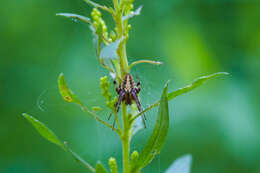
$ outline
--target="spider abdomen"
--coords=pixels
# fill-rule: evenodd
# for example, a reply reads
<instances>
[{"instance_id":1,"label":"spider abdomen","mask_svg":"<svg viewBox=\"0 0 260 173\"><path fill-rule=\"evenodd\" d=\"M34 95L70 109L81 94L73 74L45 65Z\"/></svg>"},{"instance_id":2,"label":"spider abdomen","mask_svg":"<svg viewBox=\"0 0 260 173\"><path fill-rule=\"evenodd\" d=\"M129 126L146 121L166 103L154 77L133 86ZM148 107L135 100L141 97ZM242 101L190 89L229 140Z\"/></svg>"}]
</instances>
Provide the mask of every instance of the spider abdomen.
<instances>
[{"instance_id":1,"label":"spider abdomen","mask_svg":"<svg viewBox=\"0 0 260 173\"><path fill-rule=\"evenodd\" d=\"M125 91L125 92L130 94L132 90L133 91L135 88L135 83L133 78L130 74L126 74L128 75L125 75L124 79L123 79L121 88Z\"/></svg>"},{"instance_id":2,"label":"spider abdomen","mask_svg":"<svg viewBox=\"0 0 260 173\"><path fill-rule=\"evenodd\" d=\"M126 93L123 100L125 101L126 105L132 105L132 101L133 99L131 94L130 93Z\"/></svg>"}]
</instances>

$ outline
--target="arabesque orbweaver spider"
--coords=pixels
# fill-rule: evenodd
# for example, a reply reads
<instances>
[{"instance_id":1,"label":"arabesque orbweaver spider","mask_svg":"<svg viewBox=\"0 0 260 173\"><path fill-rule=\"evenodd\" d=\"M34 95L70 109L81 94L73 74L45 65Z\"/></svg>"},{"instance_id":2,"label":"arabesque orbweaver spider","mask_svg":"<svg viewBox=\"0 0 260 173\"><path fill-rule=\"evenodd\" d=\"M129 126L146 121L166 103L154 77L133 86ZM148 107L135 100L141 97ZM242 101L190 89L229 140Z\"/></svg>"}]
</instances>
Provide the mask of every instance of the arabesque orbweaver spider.
<instances>
[{"instance_id":1,"label":"arabesque orbweaver spider","mask_svg":"<svg viewBox=\"0 0 260 173\"><path fill-rule=\"evenodd\" d=\"M133 102L135 102L137 106L139 112L142 112L142 108L138 95L141 90L141 85L139 80L135 86L135 84L134 79L131 74L130 75L129 73L125 75L121 83L118 87L117 84L118 83L114 80L113 84L114 82L115 89L118 95L118 101L116 102L114 106L115 106L116 112L119 112L120 107L122 102L123 102L127 105L132 105ZM145 121L146 119L144 113L141 117L145 128L146 128L146 125ZM109 120L112 114L112 112L109 117Z\"/></svg>"}]
</instances>

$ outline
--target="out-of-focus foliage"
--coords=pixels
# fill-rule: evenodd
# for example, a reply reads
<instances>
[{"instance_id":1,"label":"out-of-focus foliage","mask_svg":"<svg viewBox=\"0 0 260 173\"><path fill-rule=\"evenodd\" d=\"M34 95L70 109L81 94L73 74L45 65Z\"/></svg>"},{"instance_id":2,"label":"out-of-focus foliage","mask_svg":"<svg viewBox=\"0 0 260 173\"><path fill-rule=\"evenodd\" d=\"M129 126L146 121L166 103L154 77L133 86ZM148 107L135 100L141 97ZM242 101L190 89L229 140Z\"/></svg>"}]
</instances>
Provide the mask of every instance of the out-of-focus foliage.
<instances>
[{"instance_id":1,"label":"out-of-focus foliage","mask_svg":"<svg viewBox=\"0 0 260 173\"><path fill-rule=\"evenodd\" d=\"M229 1L219 0L193 0L189 1L171 0L157 1L144 0L136 2L144 5L141 15L130 21L132 28L128 46L128 55L131 62L148 57L153 60L165 62L163 66L152 66L148 64L143 64L133 68L133 75L138 75L142 83L141 99L144 108L157 100L165 82L170 79L169 91L179 88L189 83L196 77L220 71L226 71L232 74L229 79L212 81L200 88L195 90L190 94L177 98L169 104L171 118L168 137L161 153L143 172L157 172L164 170L178 157L186 153L192 154L193 158L192 173L233 173L242 173L247 172L258 173L260 169L260 138L259 134L260 128L260 92L259 87L260 75L259 71L260 67L260 31L260 2L253 0L233 0ZM108 158L112 155L117 159L120 166L121 152L120 140L107 128L97 124L95 120L86 115L73 104L65 103L60 96L56 80L60 72L64 72L70 85L84 103L91 106L105 104L105 100L100 96L99 81L100 76L107 75L96 59L91 32L86 24L56 17L56 13L68 12L80 14L87 17L91 10L82 0L36 1L25 0L19 1L1 1L0 12L1 18L0 31L1 35L0 88L0 111L1 115L0 126L1 143L0 158L0 172L7 173L17 172L22 173L35 172L39 173L56 172L85 172L85 168L73 161L71 157L43 139L19 116L23 112L30 112L53 129L60 138L68 141L71 147L94 166L96 160L100 160L108 169ZM140 151L150 135L156 119L156 110L147 112L148 128L137 134L133 139L133 150ZM109 110L101 110L104 120L110 114ZM110 18L105 15L104 19L109 28L113 28L110 23ZM111 1L99 1L107 6L111 5ZM111 92L115 93L111 87Z\"/></svg>"}]
</instances>

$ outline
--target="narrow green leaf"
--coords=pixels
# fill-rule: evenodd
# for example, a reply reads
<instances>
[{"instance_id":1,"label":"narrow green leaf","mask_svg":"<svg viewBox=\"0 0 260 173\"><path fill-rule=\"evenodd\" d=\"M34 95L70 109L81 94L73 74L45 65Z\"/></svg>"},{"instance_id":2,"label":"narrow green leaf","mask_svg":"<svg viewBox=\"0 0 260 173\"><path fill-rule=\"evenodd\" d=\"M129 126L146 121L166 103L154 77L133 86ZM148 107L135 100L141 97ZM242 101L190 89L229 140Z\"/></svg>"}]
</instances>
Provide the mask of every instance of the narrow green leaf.
<instances>
[{"instance_id":1,"label":"narrow green leaf","mask_svg":"<svg viewBox=\"0 0 260 173\"><path fill-rule=\"evenodd\" d=\"M166 173L190 173L192 161L192 156L188 154L186 155L185 155L181 157L180 157L175 161L173 163L165 172Z\"/></svg>"},{"instance_id":2,"label":"narrow green leaf","mask_svg":"<svg viewBox=\"0 0 260 173\"><path fill-rule=\"evenodd\" d=\"M65 149L65 146L64 145L52 131L41 122L35 118L25 113L21 114L31 123L40 134L42 136L49 141L59 146L63 149Z\"/></svg>"},{"instance_id":3,"label":"narrow green leaf","mask_svg":"<svg viewBox=\"0 0 260 173\"><path fill-rule=\"evenodd\" d=\"M131 172L137 172L151 162L154 157L159 153L162 147L165 142L168 131L169 125L169 121L168 102L167 96L168 88L168 83L167 83L165 88L164 89L161 97L160 104L157 116L157 120L152 134L143 150L140 154L139 158L136 165L134 165Z\"/></svg>"},{"instance_id":4,"label":"narrow green leaf","mask_svg":"<svg viewBox=\"0 0 260 173\"><path fill-rule=\"evenodd\" d=\"M230 74L226 72L218 72L207 76L203 76L196 79L193 83L186 86L182 88L176 90L167 94L169 95L167 96L169 101L181 95L189 92L200 86L205 83L205 82L209 80L220 76L225 76ZM144 113L159 105L160 99L153 104L151 105L147 108L132 118L132 120L134 120L140 116Z\"/></svg>"},{"instance_id":5,"label":"narrow green leaf","mask_svg":"<svg viewBox=\"0 0 260 173\"><path fill-rule=\"evenodd\" d=\"M137 16L141 14L141 11L143 7L141 5L138 9L132 12L128 15L127 16L123 16L122 19L124 21L129 19L135 16Z\"/></svg>"},{"instance_id":6,"label":"narrow green leaf","mask_svg":"<svg viewBox=\"0 0 260 173\"><path fill-rule=\"evenodd\" d=\"M68 102L74 102L81 105L81 103L77 98L73 92L69 89L65 80L64 74L62 73L61 73L58 78L58 84L60 93L63 99Z\"/></svg>"},{"instance_id":7,"label":"narrow green leaf","mask_svg":"<svg viewBox=\"0 0 260 173\"><path fill-rule=\"evenodd\" d=\"M119 46L123 39L120 39L102 48L100 55L100 58L105 59L118 59L117 51Z\"/></svg>"},{"instance_id":8,"label":"narrow green leaf","mask_svg":"<svg viewBox=\"0 0 260 173\"><path fill-rule=\"evenodd\" d=\"M42 136L49 141L59 146L65 151L70 153L77 162L82 163L85 167L89 169L93 172L95 172L95 169L89 164L75 153L69 148L67 144L61 142L58 138L54 133L52 130L51 130L41 122L35 118L25 113L23 113L22 116L26 118L35 128L40 134Z\"/></svg>"},{"instance_id":9,"label":"narrow green leaf","mask_svg":"<svg viewBox=\"0 0 260 173\"><path fill-rule=\"evenodd\" d=\"M76 14L68 13L58 13L55 15L60 16L61 16L77 20L90 24L91 24L91 20L87 17Z\"/></svg>"},{"instance_id":10,"label":"narrow green leaf","mask_svg":"<svg viewBox=\"0 0 260 173\"><path fill-rule=\"evenodd\" d=\"M140 60L136 61L132 63L129 65L129 69L130 69L134 66L142 63L146 63L156 65L162 65L163 63L159 61L145 60Z\"/></svg>"},{"instance_id":11,"label":"narrow green leaf","mask_svg":"<svg viewBox=\"0 0 260 173\"><path fill-rule=\"evenodd\" d=\"M96 166L96 173L108 173L108 172L105 167L100 163L102 162L98 162Z\"/></svg>"},{"instance_id":12,"label":"narrow green leaf","mask_svg":"<svg viewBox=\"0 0 260 173\"><path fill-rule=\"evenodd\" d=\"M205 83L207 81L214 78L221 76L229 75L229 73L223 72L217 72L219 73L215 73L207 76L203 76L198 78L190 84L182 88L181 88L169 93L168 96L168 100L172 100L174 98L178 96L186 93L189 92Z\"/></svg>"}]
</instances>

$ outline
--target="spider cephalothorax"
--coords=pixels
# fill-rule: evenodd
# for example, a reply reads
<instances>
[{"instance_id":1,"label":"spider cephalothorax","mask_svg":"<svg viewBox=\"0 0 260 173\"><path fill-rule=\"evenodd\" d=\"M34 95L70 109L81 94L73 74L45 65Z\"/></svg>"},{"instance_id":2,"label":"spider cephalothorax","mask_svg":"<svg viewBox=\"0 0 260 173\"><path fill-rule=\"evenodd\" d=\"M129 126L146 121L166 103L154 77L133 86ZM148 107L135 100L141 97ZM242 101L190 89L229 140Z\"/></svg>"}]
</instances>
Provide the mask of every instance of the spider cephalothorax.
<instances>
[{"instance_id":1,"label":"spider cephalothorax","mask_svg":"<svg viewBox=\"0 0 260 173\"><path fill-rule=\"evenodd\" d=\"M118 95L119 95L118 100L115 105L115 108L117 112L119 111L121 103L124 102L125 102L126 105L132 105L133 102L135 102L140 113L142 110L142 108L139 100L138 95L141 89L139 80L135 86L135 83L133 78L130 74L126 74L123 79L120 85L118 87L116 81L114 81L115 88ZM146 117L142 116L143 122L145 127L146 127L145 122L145 118Z\"/></svg>"}]
</instances>

